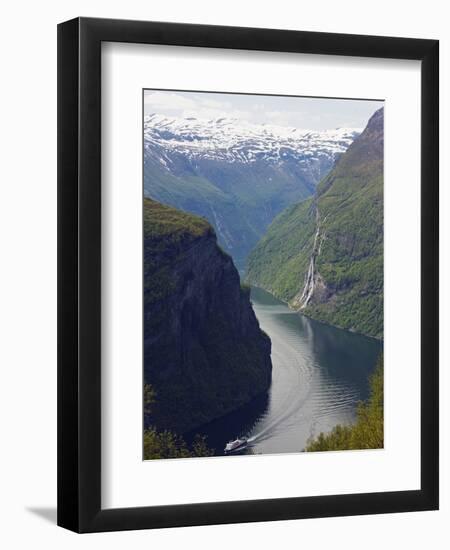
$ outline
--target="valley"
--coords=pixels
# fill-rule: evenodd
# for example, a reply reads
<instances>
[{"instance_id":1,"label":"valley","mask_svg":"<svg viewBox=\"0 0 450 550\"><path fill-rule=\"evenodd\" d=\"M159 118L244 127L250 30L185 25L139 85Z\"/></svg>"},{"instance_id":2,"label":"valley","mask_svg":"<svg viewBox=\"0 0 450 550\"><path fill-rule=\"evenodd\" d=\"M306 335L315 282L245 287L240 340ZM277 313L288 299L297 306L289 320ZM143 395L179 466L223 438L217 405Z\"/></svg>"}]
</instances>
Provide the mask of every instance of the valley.
<instances>
[{"instance_id":1,"label":"valley","mask_svg":"<svg viewBox=\"0 0 450 550\"><path fill-rule=\"evenodd\" d=\"M366 406L376 420L377 438L364 440L367 422L353 432L349 427L363 417L360 401L372 399L371 377L377 364L382 365L383 333L383 193L384 109L375 110L364 129L301 130L293 127L251 123L226 116L209 120L190 116L147 115L144 120L144 385L148 405L144 412L144 445L147 459L223 455L226 442L243 437L246 444L237 454L259 454L326 450L327 445L346 449L342 433L354 448L378 448L383 445L382 371L378 370L377 407ZM329 440L322 434L338 428Z\"/></svg>"},{"instance_id":2,"label":"valley","mask_svg":"<svg viewBox=\"0 0 450 550\"><path fill-rule=\"evenodd\" d=\"M322 131L312 131L266 124L258 125L226 118L211 120L173 118L149 114L144 121L144 190L145 196L206 218L215 229L219 244L229 253L240 270L244 270L248 255L263 235L274 218L287 206L313 195L317 185L360 133L360 129L344 128Z\"/></svg>"},{"instance_id":3,"label":"valley","mask_svg":"<svg viewBox=\"0 0 450 550\"><path fill-rule=\"evenodd\" d=\"M226 442L242 435L248 438L248 446L238 454L246 455L303 452L310 440L338 425L350 425L355 419L358 402L369 397L369 377L382 350L382 344L377 340L317 322L297 313L265 291L257 288L252 288L251 293L252 304L262 329L268 334L272 343L272 361L273 365L272 382L268 391L242 408L199 428L216 455L222 455ZM187 436L188 440L194 436L195 431Z\"/></svg>"},{"instance_id":4,"label":"valley","mask_svg":"<svg viewBox=\"0 0 450 550\"><path fill-rule=\"evenodd\" d=\"M319 184L313 197L287 208L276 218L251 253L248 260L247 281L251 284L264 288L306 315L323 322L378 338L383 338L383 109L379 109L371 118L366 128L336 163L334 167Z\"/></svg>"}]
</instances>

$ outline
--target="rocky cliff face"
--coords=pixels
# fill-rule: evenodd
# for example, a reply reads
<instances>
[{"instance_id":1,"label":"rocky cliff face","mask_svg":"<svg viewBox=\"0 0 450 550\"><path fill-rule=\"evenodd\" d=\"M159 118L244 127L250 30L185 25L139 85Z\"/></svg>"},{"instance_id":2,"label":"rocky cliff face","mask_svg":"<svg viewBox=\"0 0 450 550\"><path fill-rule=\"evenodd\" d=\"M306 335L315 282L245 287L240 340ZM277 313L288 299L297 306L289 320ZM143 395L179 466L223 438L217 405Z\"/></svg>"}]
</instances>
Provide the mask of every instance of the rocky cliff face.
<instances>
[{"instance_id":1,"label":"rocky cliff face","mask_svg":"<svg viewBox=\"0 0 450 550\"><path fill-rule=\"evenodd\" d=\"M170 429L182 434L240 407L269 388L271 376L270 340L261 330L252 308L247 290L241 288L239 276L230 257L218 247L214 231L205 220L145 198L144 207L144 380L156 390L156 400L152 408L152 417L146 421L160 429Z\"/></svg>"},{"instance_id":2,"label":"rocky cliff face","mask_svg":"<svg viewBox=\"0 0 450 550\"><path fill-rule=\"evenodd\" d=\"M383 338L383 180L384 112L381 108L372 116L363 132L342 156L328 175L321 181L313 198L288 208L274 221L249 258L248 281L267 289L307 315L324 322L379 338Z\"/></svg>"}]
</instances>

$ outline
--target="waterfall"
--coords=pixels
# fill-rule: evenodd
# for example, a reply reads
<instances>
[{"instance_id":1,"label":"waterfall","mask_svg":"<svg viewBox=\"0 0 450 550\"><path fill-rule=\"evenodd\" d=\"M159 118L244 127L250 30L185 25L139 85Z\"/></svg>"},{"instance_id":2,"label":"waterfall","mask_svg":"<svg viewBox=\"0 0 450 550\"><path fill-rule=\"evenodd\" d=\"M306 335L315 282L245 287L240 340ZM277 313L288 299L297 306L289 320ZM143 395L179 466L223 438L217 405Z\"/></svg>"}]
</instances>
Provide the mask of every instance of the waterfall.
<instances>
[{"instance_id":1,"label":"waterfall","mask_svg":"<svg viewBox=\"0 0 450 550\"><path fill-rule=\"evenodd\" d=\"M315 211L316 225L316 230L314 238L313 246L307 273L306 274L303 289L301 295L299 296L300 292L294 299L294 304L300 309L304 309L308 304L312 298L317 280L316 265L316 258L320 255L322 243L326 235L320 233L321 227L321 222L319 209L316 201L314 201L313 206ZM326 220L326 216L323 221L324 223Z\"/></svg>"}]
</instances>

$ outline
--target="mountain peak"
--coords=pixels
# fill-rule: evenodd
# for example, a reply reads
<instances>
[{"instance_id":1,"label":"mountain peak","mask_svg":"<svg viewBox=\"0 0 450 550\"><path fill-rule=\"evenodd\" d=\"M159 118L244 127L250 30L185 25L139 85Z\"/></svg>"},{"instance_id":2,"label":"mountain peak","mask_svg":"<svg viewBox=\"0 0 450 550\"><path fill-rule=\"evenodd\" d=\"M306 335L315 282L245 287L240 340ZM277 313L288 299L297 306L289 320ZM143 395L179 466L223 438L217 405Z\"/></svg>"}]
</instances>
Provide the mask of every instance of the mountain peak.
<instances>
[{"instance_id":1,"label":"mountain peak","mask_svg":"<svg viewBox=\"0 0 450 550\"><path fill-rule=\"evenodd\" d=\"M258 124L229 117L220 117L213 120L190 117L173 117L151 113L144 118L144 142L146 149L162 148L166 153L179 153L189 159L212 158L244 163L254 162L261 159L274 162L281 162L284 158L293 156L297 161L304 160L305 156L317 158L317 154L329 156L333 162L336 156L346 151L361 130L354 128L340 128L325 130L314 130L266 123Z\"/></svg>"},{"instance_id":2,"label":"mountain peak","mask_svg":"<svg viewBox=\"0 0 450 550\"><path fill-rule=\"evenodd\" d=\"M225 116L211 120L189 117L176 117L153 114L144 117L144 188L146 196L206 218L215 229L220 244L234 259L239 266L243 268L248 253L260 238L275 216L288 205L304 199L313 194L319 181L325 176L360 133L359 129L348 128L330 129L321 131L270 124L258 124Z\"/></svg>"}]
</instances>

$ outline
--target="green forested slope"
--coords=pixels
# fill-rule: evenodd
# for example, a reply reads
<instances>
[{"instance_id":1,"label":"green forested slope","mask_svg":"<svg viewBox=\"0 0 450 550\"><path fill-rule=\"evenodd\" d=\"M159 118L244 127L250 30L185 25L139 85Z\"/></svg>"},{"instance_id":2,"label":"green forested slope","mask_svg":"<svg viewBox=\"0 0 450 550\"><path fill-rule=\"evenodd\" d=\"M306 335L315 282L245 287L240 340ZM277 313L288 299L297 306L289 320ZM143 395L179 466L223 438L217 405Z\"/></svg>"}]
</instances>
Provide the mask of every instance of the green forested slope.
<instances>
[{"instance_id":1,"label":"green forested slope","mask_svg":"<svg viewBox=\"0 0 450 550\"><path fill-rule=\"evenodd\" d=\"M315 231L315 218L312 207L312 198L287 208L273 221L267 232L250 255L247 273L247 281L271 292L279 298L285 301L290 301L298 291L307 269Z\"/></svg>"},{"instance_id":2,"label":"green forested slope","mask_svg":"<svg viewBox=\"0 0 450 550\"><path fill-rule=\"evenodd\" d=\"M146 196L174 207L206 218L215 229L219 243L233 258L239 269L244 266L248 252L253 248L276 214L280 212L288 205L310 196L316 187L299 171L295 175L286 173L279 167L269 165L263 162L243 165L215 161L209 170L203 165L203 173L172 174L152 158L148 156L145 160L144 175L144 185Z\"/></svg>"},{"instance_id":3,"label":"green forested slope","mask_svg":"<svg viewBox=\"0 0 450 550\"><path fill-rule=\"evenodd\" d=\"M383 108L373 115L364 131L342 156L328 176L322 180L314 197L283 211L272 223L267 232L250 255L248 264L247 277L248 282L263 287L311 317L337 326L377 337L383 337Z\"/></svg>"}]
</instances>

